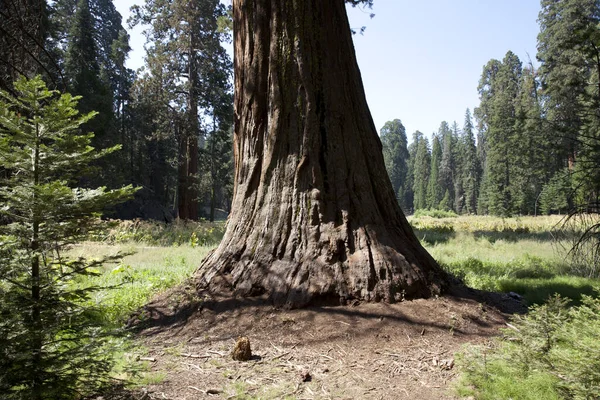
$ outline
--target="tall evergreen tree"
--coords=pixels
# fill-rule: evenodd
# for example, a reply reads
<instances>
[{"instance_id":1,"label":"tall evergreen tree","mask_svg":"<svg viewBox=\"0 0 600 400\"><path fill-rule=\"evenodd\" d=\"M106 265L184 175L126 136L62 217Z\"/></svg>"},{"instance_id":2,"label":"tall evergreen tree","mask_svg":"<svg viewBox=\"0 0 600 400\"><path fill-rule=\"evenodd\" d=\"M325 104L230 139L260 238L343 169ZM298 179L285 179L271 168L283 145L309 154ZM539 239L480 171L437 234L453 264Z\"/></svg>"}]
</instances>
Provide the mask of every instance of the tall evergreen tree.
<instances>
[{"instance_id":1,"label":"tall evergreen tree","mask_svg":"<svg viewBox=\"0 0 600 400\"><path fill-rule=\"evenodd\" d=\"M56 62L47 48L46 42L49 28L48 17L48 6L46 0L15 0L0 2L0 89L12 91L13 87L12 83L20 76L32 77L38 73L43 73L47 79L55 79L53 72L56 68ZM54 81L55 86L59 86L61 81Z\"/></svg>"},{"instance_id":2,"label":"tall evergreen tree","mask_svg":"<svg viewBox=\"0 0 600 400\"><path fill-rule=\"evenodd\" d=\"M345 302L354 299L396 301L404 295L410 297L431 296L445 280L441 269L420 245L398 205L386 171L379 138L369 113L356 61L344 1L233 0L235 69L235 187L231 213L224 238L218 248L205 259L198 272L197 279L201 284L218 285L227 276L228 285L242 295L267 294L276 303L297 307L313 302Z\"/></svg>"},{"instance_id":3,"label":"tall evergreen tree","mask_svg":"<svg viewBox=\"0 0 600 400\"><path fill-rule=\"evenodd\" d=\"M463 165L461 173L462 186L465 194L464 211L469 214L477 214L477 204L479 193L479 188L481 172L481 167L477 152L473 129L472 118L469 108L465 114L465 120L461 139L463 155Z\"/></svg>"},{"instance_id":4,"label":"tall evergreen tree","mask_svg":"<svg viewBox=\"0 0 600 400\"><path fill-rule=\"evenodd\" d=\"M452 128L452 156L454 161L452 171L452 177L454 188L454 201L453 208L455 212L460 214L463 213L465 206L465 193L463 183L462 174L465 162L465 152L464 143L461 132L456 121L454 121Z\"/></svg>"},{"instance_id":5,"label":"tall evergreen tree","mask_svg":"<svg viewBox=\"0 0 600 400\"><path fill-rule=\"evenodd\" d=\"M130 91L134 78L134 73L124 65L130 49L128 36L122 24L122 18L111 0L56 0L52 2L50 46L63 68L70 92L84 96L79 105L83 111L96 110L100 113L98 117L90 122L88 129L95 131L94 145L103 147L119 143L124 144L125 156L130 154L131 117L128 112ZM126 181L131 181L131 174L128 159L123 157L110 156L98 164L99 168L92 181L110 186L117 186Z\"/></svg>"},{"instance_id":6,"label":"tall evergreen tree","mask_svg":"<svg viewBox=\"0 0 600 400\"><path fill-rule=\"evenodd\" d=\"M232 137L233 111L233 100L229 80L230 65L228 57L222 56L224 63L220 68L210 70L206 77L205 90L209 93L205 96L207 108L205 115L208 120L206 129L208 136L204 147L201 151L204 163L201 167L208 179L208 188L205 192L209 194L208 199L209 208L208 217L210 221L214 221L217 204L224 204L229 212L229 200L232 194L233 170Z\"/></svg>"},{"instance_id":7,"label":"tall evergreen tree","mask_svg":"<svg viewBox=\"0 0 600 400\"><path fill-rule=\"evenodd\" d=\"M599 6L597 0L542 0L539 17L540 29L537 58L541 62L540 73L546 98L546 113L557 141L555 145L563 154L556 159L561 163L569 163L572 169L576 156L578 135L583 123L582 117L585 113L586 88L589 83L590 72L598 70L597 60L599 52L597 34L597 25L599 17Z\"/></svg>"},{"instance_id":8,"label":"tall evergreen tree","mask_svg":"<svg viewBox=\"0 0 600 400\"><path fill-rule=\"evenodd\" d=\"M154 205L151 212L144 210L138 214L130 215L169 221L172 217L171 210L176 209L177 196L178 144L182 123L182 113L178 110L173 108L176 84L167 64L159 57L155 57L149 54L146 58L146 65L142 74L136 80L132 88L131 114L132 126L127 145L129 168L132 180L144 188L140 193L144 201Z\"/></svg>"},{"instance_id":9,"label":"tall evergreen tree","mask_svg":"<svg viewBox=\"0 0 600 400\"><path fill-rule=\"evenodd\" d=\"M542 115L542 103L538 89L539 83L535 69L531 65L524 68L519 85L519 93L515 103L516 120L515 131L517 135L514 144L522 151L514 151L511 155L513 166L511 173L512 177L511 193L514 203L515 211L524 214L532 214L536 212L536 203L544 185L556 171L557 165L556 160L560 158L560 152L553 144L554 139L552 133Z\"/></svg>"},{"instance_id":10,"label":"tall evergreen tree","mask_svg":"<svg viewBox=\"0 0 600 400\"><path fill-rule=\"evenodd\" d=\"M453 178L455 164L454 155L455 150L454 141L455 141L453 132L445 120L441 124L440 129L438 133L440 137L442 148L442 156L440 164L439 179L439 183L440 189L443 194L443 199L445 198L444 206L440 208L449 210L453 208L455 195L454 190L454 176Z\"/></svg>"},{"instance_id":11,"label":"tall evergreen tree","mask_svg":"<svg viewBox=\"0 0 600 400\"><path fill-rule=\"evenodd\" d=\"M521 62L515 54L509 51L502 62L493 59L486 65L478 88L481 100L480 106L476 112L484 138L486 156L485 157L484 172L480 198L480 209L496 215L508 216L515 212L515 206L511 194L511 169L514 164L510 158L518 141L518 135L515 131L516 122L515 101L518 95L522 69Z\"/></svg>"},{"instance_id":12,"label":"tall evergreen tree","mask_svg":"<svg viewBox=\"0 0 600 400\"><path fill-rule=\"evenodd\" d=\"M600 29L597 24L600 19L600 2L593 0L571 0L559 1L543 0L539 17L540 27L537 56L541 63L540 74L545 96L544 111L553 134L558 140L557 147L563 150L562 157L557 157L560 164L556 170L563 166L576 173L574 179L579 189L579 198L581 202L597 203L600 190L597 177L597 166L598 116L600 104Z\"/></svg>"},{"instance_id":13,"label":"tall evergreen tree","mask_svg":"<svg viewBox=\"0 0 600 400\"><path fill-rule=\"evenodd\" d=\"M413 190L414 186L414 167L418 144L417 136L413 133L413 139L408 146L408 153L409 155L407 169L406 185L408 189L407 194L407 208L406 212L413 213L415 209L414 206L414 194Z\"/></svg>"},{"instance_id":14,"label":"tall evergreen tree","mask_svg":"<svg viewBox=\"0 0 600 400\"><path fill-rule=\"evenodd\" d=\"M440 181L439 176L442 157L442 151L441 142L439 134L434 134L432 138L432 144L430 168L427 189L427 208L434 209L438 209L444 194L440 185Z\"/></svg>"},{"instance_id":15,"label":"tall evergreen tree","mask_svg":"<svg viewBox=\"0 0 600 400\"><path fill-rule=\"evenodd\" d=\"M413 166L413 182L414 204L414 209L425 209L428 207L427 200L427 189L430 178L431 162L431 156L428 139L420 132L416 131L413 135L413 142L415 145L416 151Z\"/></svg>"},{"instance_id":16,"label":"tall evergreen tree","mask_svg":"<svg viewBox=\"0 0 600 400\"><path fill-rule=\"evenodd\" d=\"M409 193L406 193L411 189L406 186L406 182L408 170L408 164L409 154L407 144L406 130L399 119L394 120L386 122L380 132L382 147L386 168L395 193L396 193L398 201L403 210L407 210L409 206Z\"/></svg>"},{"instance_id":17,"label":"tall evergreen tree","mask_svg":"<svg viewBox=\"0 0 600 400\"><path fill-rule=\"evenodd\" d=\"M82 96L82 101L78 104L82 113L96 111L100 114L95 119L87 123L86 128L95 133L93 145L97 147L106 147L119 143L114 127L113 98L106 71L99 63L98 47L93 35L95 31L95 23L89 7L89 0L79 0L70 28L65 56L65 74L68 78L70 90L73 94ZM112 157L102 162L91 178L91 185L106 184L111 183L120 170Z\"/></svg>"}]
</instances>

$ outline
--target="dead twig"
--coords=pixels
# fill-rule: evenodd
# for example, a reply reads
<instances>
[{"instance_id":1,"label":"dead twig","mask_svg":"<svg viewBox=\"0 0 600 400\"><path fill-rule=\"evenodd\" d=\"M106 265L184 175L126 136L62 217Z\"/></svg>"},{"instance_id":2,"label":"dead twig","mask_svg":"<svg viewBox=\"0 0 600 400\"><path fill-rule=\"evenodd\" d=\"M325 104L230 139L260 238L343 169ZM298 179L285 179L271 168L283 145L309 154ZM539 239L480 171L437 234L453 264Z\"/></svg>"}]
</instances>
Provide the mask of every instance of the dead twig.
<instances>
[{"instance_id":1,"label":"dead twig","mask_svg":"<svg viewBox=\"0 0 600 400\"><path fill-rule=\"evenodd\" d=\"M186 353L182 353L181 355L182 357L195 358L209 358L212 356L208 355L202 355Z\"/></svg>"},{"instance_id":2,"label":"dead twig","mask_svg":"<svg viewBox=\"0 0 600 400\"><path fill-rule=\"evenodd\" d=\"M276 360L289 354L291 353L289 351L278 355L272 358L274 359L272 360Z\"/></svg>"}]
</instances>

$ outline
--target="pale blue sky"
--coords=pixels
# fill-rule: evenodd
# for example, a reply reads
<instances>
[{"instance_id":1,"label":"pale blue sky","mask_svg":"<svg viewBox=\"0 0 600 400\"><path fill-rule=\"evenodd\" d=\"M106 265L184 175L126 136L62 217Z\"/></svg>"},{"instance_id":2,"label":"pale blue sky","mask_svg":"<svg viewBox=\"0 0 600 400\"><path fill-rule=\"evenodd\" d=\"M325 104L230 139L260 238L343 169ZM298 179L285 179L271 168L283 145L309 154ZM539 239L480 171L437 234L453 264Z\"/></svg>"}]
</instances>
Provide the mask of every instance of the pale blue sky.
<instances>
[{"instance_id":1,"label":"pale blue sky","mask_svg":"<svg viewBox=\"0 0 600 400\"><path fill-rule=\"evenodd\" d=\"M367 26L364 35L354 35L355 46L369 105L378 132L386 121L398 118L402 120L410 140L413 132L419 130L428 135L437 130L442 120L457 121L462 128L466 107L473 108L478 105L477 85L484 65L492 58L502 59L507 51L511 50L519 56L524 64L528 63L528 53L535 65L536 40L539 29L537 19L540 8L540 0L375 0L373 10L349 9L351 26L358 29L362 26ZM138 29L130 33L133 51L128 62L129 67L136 69L142 65L144 39ZM142 4L142 0L113 0L126 21L129 7L134 4ZM372 19L368 18L370 11L377 15Z\"/></svg>"}]
</instances>

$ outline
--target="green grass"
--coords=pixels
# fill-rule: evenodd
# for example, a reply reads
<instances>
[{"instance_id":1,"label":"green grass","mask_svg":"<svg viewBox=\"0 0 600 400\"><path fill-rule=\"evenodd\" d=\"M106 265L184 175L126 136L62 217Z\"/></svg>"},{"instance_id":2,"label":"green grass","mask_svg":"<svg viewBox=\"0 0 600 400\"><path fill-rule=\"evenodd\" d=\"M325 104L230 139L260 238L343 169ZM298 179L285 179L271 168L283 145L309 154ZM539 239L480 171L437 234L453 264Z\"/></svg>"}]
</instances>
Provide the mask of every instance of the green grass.
<instances>
[{"instance_id":1,"label":"green grass","mask_svg":"<svg viewBox=\"0 0 600 400\"><path fill-rule=\"evenodd\" d=\"M189 244L166 247L152 246L135 242L110 245L102 242L86 242L72 248L69 252L71 256L101 259L105 256L120 254L126 254L119 263L105 264L96 276L87 276L79 278L74 284L81 287L98 286L108 288L95 292L88 302L98 311L92 316L101 320L106 329L116 335L112 340L115 344L109 349L115 362L112 374L118 380L135 387L159 383L165 378L166 372L151 372L148 363L137 361L140 355L144 354L145 350L132 336L122 329L125 323L134 312L149 302L152 297L161 292L180 283L190 277L213 246L200 246ZM173 299L174 303L184 299Z\"/></svg>"},{"instance_id":2,"label":"green grass","mask_svg":"<svg viewBox=\"0 0 600 400\"><path fill-rule=\"evenodd\" d=\"M459 364L463 367L463 373L455 388L458 396L474 398L481 400L516 399L523 400L553 400L564 399L556 390L557 378L548 372L534 371L529 374L524 374L520 367L514 365L511 361L498 357L493 357L489 354L484 354L480 348L468 348L459 360Z\"/></svg>"},{"instance_id":3,"label":"green grass","mask_svg":"<svg viewBox=\"0 0 600 400\"><path fill-rule=\"evenodd\" d=\"M99 276L81 278L76 284L83 286L95 285L115 288L97 292L90 301L99 308L106 323L117 325L122 324L130 314L148 302L152 296L178 284L182 282L191 275L211 248L207 246L197 247L186 245L171 247L156 247L139 244L128 244L108 245L100 243L87 242L73 248L70 252L72 256L82 256L100 258L106 255L113 255L119 253L134 253L124 257L120 263L105 265Z\"/></svg>"},{"instance_id":4,"label":"green grass","mask_svg":"<svg viewBox=\"0 0 600 400\"><path fill-rule=\"evenodd\" d=\"M449 271L461 278L471 287L500 292L516 292L524 296L528 304L543 304L554 292L573 300L575 305L588 301L583 294L596 295L595 288L600 287L600 280L582 276L581 266L574 267L565 256L564 248L570 243L570 238L577 234L576 229L561 236L555 235L561 217L514 218L470 217L444 215L443 219L424 216L408 218L427 250ZM139 222L117 224L111 233L98 241L84 243L70 250L72 255L99 258L121 252L130 253L118 264L105 265L99 276L78 280L78 285L116 286L111 290L98 291L91 301L101 310L101 316L107 325L113 327L121 326L133 312L145 304L156 294L182 282L194 272L203 258L220 237L219 228L210 225L194 224L164 225ZM529 353L532 360L538 359L534 368L526 369L527 363L515 356L525 354L523 346L535 339L521 337L520 341L506 340L486 349L468 348L463 355L463 375L456 389L459 395L483 399L565 399L565 390L575 393L582 389L570 384L581 378L575 377L565 384L555 372L543 368L543 357L534 351ZM593 339L600 333L586 325L586 317L561 332L561 343L568 346L557 348L558 359L563 360L569 357L580 360L580 370L585 370L584 355L588 348L596 349L594 342L584 343L585 348L577 348L577 335L568 333L580 330ZM165 377L159 373L155 376L138 367L137 384L157 382ZM236 398L255 398L245 387L234 386L227 389ZM527 328L542 338L545 331L541 327ZM285 393L285 389L273 388L273 399ZM259 397L271 398L271 393L264 392ZM123 359L131 358L131 354L122 354ZM562 243L554 238L561 237Z\"/></svg>"},{"instance_id":5,"label":"green grass","mask_svg":"<svg viewBox=\"0 0 600 400\"><path fill-rule=\"evenodd\" d=\"M600 393L600 307L600 299L584 296L581 305L573 306L560 297L553 297L545 305L533 307L528 315L515 317L512 329L505 330L504 335L489 346L467 346L457 359L462 372L461 377L456 386L457 395L484 399L597 399Z\"/></svg>"},{"instance_id":6,"label":"green grass","mask_svg":"<svg viewBox=\"0 0 600 400\"><path fill-rule=\"evenodd\" d=\"M491 217L460 217L439 219L425 216L408 218L425 247L443 267L472 287L491 291L520 293L531 306L529 315L511 321L517 330L508 330L490 346L469 346L457 357L461 375L455 389L459 396L485 400L508 399L597 399L600 392L600 341L600 301L598 297L599 277L590 278L590 271L598 271L593 265L577 265L567 255L566 250L581 231L581 227L571 224L567 230L560 231L562 218L557 216L502 219ZM561 297L553 297L557 292Z\"/></svg>"},{"instance_id":7,"label":"green grass","mask_svg":"<svg viewBox=\"0 0 600 400\"><path fill-rule=\"evenodd\" d=\"M581 275L581 268L572 264L567 256L566 251L570 242L569 237L578 234L572 231L559 236L557 231L563 217L557 216L510 218L505 219L485 216L469 217L462 216L450 219L437 219L426 217L413 217L409 219L422 243L435 259L450 272L461 279L469 286L479 289L500 292L515 292L523 296L529 304L541 304L556 292L579 303L582 295L593 295L595 288L600 287L600 280ZM562 237L560 241L555 237Z\"/></svg>"}]
</instances>

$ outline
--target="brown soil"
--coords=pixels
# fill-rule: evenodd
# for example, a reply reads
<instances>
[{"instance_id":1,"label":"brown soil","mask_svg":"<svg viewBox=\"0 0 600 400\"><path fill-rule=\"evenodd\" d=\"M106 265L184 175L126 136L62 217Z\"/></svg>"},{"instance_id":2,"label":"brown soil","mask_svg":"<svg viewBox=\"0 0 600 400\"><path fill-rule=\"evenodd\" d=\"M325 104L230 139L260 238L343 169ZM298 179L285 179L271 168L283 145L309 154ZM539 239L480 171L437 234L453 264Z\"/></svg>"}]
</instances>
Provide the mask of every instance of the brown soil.
<instances>
[{"instance_id":1,"label":"brown soil","mask_svg":"<svg viewBox=\"0 0 600 400\"><path fill-rule=\"evenodd\" d=\"M291 310L276 309L262 298L236 299L227 294L196 296L181 288L163 295L147 306L131 323L138 324L140 337L149 350L148 358L152 370L165 375L160 383L148 385L135 395L136 399L280 399L453 399L451 384L458 374L453 355L466 343L482 343L497 335L500 327L505 326L507 314L524 311L524 306L505 295L477 292L465 288L455 289L447 296L432 299L408 301L395 304L369 303L333 307L328 306ZM239 336L249 337L253 356L249 362L234 361L230 354Z\"/></svg>"}]
</instances>

